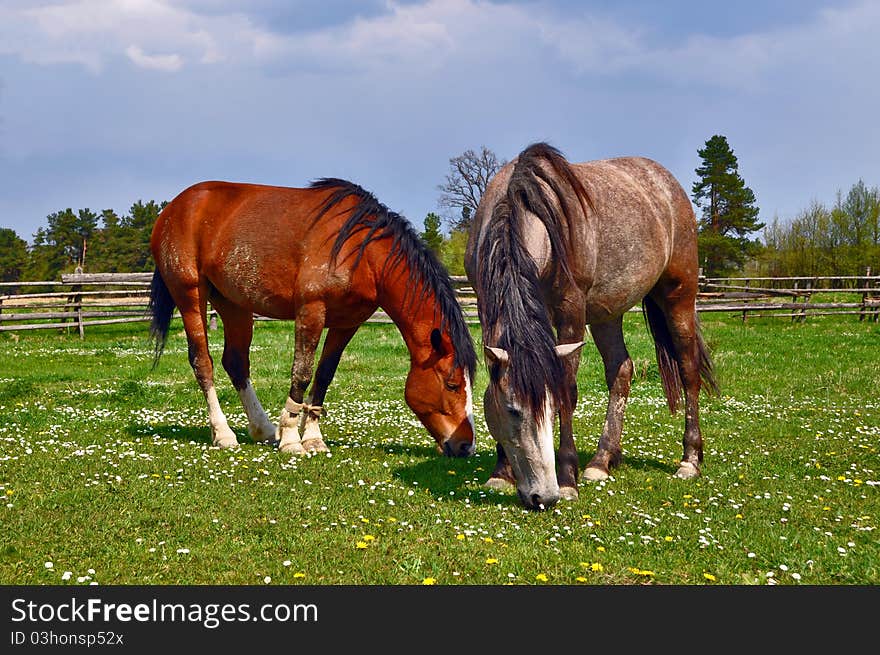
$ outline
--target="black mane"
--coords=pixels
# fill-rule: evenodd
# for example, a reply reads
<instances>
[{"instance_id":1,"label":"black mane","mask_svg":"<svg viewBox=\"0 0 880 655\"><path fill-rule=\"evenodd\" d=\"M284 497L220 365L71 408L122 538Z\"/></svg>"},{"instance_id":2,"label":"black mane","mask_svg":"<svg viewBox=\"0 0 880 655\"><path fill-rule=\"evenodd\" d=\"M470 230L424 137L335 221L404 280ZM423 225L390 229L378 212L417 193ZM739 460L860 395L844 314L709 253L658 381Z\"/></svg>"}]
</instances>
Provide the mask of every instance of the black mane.
<instances>
[{"instance_id":1,"label":"black mane","mask_svg":"<svg viewBox=\"0 0 880 655\"><path fill-rule=\"evenodd\" d=\"M358 185L346 180L335 178L321 178L311 183L310 189L335 189L320 209L316 221L347 197L356 196L358 203L349 215L339 232L331 250L331 260L335 261L345 242L360 232L366 232L361 240L353 267L358 265L368 245L373 241L384 238L392 239L391 251L384 270L391 270L404 261L415 278L405 298L411 303L420 303L433 293L440 313L440 329L447 328L454 348L454 364L466 368L472 382L476 366L476 358L471 333L466 323L447 270L420 238L409 221L399 214L390 210L377 200L375 196Z\"/></svg>"},{"instance_id":2,"label":"black mane","mask_svg":"<svg viewBox=\"0 0 880 655\"><path fill-rule=\"evenodd\" d=\"M588 194L561 153L547 143L535 143L518 155L504 198L496 204L487 226L487 232L479 246L477 280L481 319L484 334L497 336L497 346L508 351L510 358L509 381L515 397L527 406L535 417L542 418L548 389L557 409L571 409L574 401L571 390L564 383L564 364L555 351L556 339L549 311L544 301L537 267L526 246L523 216L526 211L536 216L544 225L550 241L554 270L550 275L560 275L572 281L569 253L571 238L569 217L575 209L573 198L584 211L591 205ZM493 381L497 381L500 371L495 366L490 371Z\"/></svg>"}]
</instances>

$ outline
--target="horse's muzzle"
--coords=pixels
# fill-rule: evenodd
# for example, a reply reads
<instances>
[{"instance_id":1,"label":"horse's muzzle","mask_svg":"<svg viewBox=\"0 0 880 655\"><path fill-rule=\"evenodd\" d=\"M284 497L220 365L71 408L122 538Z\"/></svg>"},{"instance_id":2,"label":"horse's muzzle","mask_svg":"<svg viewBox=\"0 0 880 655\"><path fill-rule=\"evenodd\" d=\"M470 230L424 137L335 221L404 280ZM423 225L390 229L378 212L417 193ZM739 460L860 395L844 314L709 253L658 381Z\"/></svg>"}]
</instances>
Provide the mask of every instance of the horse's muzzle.
<instances>
[{"instance_id":1,"label":"horse's muzzle","mask_svg":"<svg viewBox=\"0 0 880 655\"><path fill-rule=\"evenodd\" d=\"M467 457L473 454L475 449L475 445L473 441L458 440L452 437L442 443L442 450L443 454L449 457Z\"/></svg>"},{"instance_id":2,"label":"horse's muzzle","mask_svg":"<svg viewBox=\"0 0 880 655\"><path fill-rule=\"evenodd\" d=\"M556 504L561 496L557 493L554 495L543 495L536 493L525 493L518 488L517 493L521 502L526 509L537 511L542 511L550 508Z\"/></svg>"}]
</instances>

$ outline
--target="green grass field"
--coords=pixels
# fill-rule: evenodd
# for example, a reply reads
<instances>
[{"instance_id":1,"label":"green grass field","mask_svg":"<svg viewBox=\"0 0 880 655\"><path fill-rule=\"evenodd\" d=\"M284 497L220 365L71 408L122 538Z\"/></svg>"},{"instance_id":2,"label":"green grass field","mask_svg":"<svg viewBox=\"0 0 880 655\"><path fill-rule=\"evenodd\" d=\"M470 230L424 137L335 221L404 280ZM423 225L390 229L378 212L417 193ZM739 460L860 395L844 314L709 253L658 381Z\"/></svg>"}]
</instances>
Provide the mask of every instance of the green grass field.
<instances>
[{"instance_id":1,"label":"green grass field","mask_svg":"<svg viewBox=\"0 0 880 655\"><path fill-rule=\"evenodd\" d=\"M636 371L623 434L624 462L605 483L580 483L580 498L542 513L524 511L515 497L482 487L494 464L494 444L482 421L481 400L487 377L481 366L476 383L478 440L476 456L458 461L439 456L431 438L402 401L409 356L394 326L364 326L347 350L327 398L322 429L332 454L296 459L250 441L236 393L222 370L217 376L220 401L243 446L234 451L211 448L206 407L187 362L185 337L175 320L161 364L153 371L145 324L87 329L85 340L52 331L0 335L0 584L311 584L454 584L871 585L880 583L880 326L854 318L760 319L742 323L738 316L703 315L703 329L715 361L723 396L703 399L704 477L691 482L671 478L681 454L682 415L670 417L661 390L652 344L640 314L631 314L624 324ZM277 417L289 385L294 325L263 322L256 327L252 379L267 411ZM603 422L606 396L598 354L590 344L583 351L575 428L582 465L591 457ZM223 327L212 335L212 353L219 364Z\"/></svg>"}]
</instances>

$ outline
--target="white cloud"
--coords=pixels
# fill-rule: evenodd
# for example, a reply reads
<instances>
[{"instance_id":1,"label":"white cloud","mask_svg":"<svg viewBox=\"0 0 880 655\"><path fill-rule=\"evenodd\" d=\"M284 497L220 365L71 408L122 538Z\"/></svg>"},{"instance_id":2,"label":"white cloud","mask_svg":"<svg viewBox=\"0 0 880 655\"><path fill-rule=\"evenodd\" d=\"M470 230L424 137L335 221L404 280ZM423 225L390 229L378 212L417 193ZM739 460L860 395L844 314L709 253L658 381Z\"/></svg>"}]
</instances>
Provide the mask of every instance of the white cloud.
<instances>
[{"instance_id":1,"label":"white cloud","mask_svg":"<svg viewBox=\"0 0 880 655\"><path fill-rule=\"evenodd\" d=\"M877 54L875 34L880 27L880 7L872 1L818 13L812 21L796 26L726 38L682 34L680 45L649 44L645 29L584 10L561 13L541 3L495 4L486 0L427 0L419 4L388 2L385 14L364 18L355 16L328 27L305 32L281 33L259 27L256 14L250 19L242 2L215 6L210 14L204 13L204 4L153 0L40 0L35 4L14 3L11 9L0 9L0 52L41 64L76 63L96 72L111 58L126 57L138 66L174 72L190 64L264 65L289 71L334 69L356 71L382 69L388 74L422 74L455 65L461 74L474 74L487 62L507 62L511 68L550 57L574 75L620 75L631 71L682 84L698 83L748 89L765 82L765 76L810 60L826 66L840 66L837 61L821 62L827 54L845 44L844 53Z\"/></svg>"},{"instance_id":2,"label":"white cloud","mask_svg":"<svg viewBox=\"0 0 880 655\"><path fill-rule=\"evenodd\" d=\"M204 17L175 6L167 0L67 0L57 1L39 0L26 5L0 9L0 54L15 55L27 62L45 65L64 63L80 64L95 74L101 72L108 62L117 58L127 58L137 66L171 72L180 71L187 62L214 63L224 60L223 43L236 43L242 34L247 35L251 24L240 14Z\"/></svg>"},{"instance_id":3,"label":"white cloud","mask_svg":"<svg viewBox=\"0 0 880 655\"><path fill-rule=\"evenodd\" d=\"M171 72L179 70L183 64L182 58L178 54L155 55L147 55L139 46L131 45L124 51L131 61L141 68Z\"/></svg>"}]
</instances>

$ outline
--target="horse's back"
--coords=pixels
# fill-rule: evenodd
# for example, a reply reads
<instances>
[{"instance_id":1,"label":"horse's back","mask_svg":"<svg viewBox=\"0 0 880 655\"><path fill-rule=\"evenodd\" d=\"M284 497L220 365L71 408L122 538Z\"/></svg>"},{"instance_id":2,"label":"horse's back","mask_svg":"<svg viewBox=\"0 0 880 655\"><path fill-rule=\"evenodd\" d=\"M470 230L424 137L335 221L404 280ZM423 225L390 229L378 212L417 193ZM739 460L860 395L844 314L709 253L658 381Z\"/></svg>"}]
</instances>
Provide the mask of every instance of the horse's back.
<instances>
[{"instance_id":1,"label":"horse's back","mask_svg":"<svg viewBox=\"0 0 880 655\"><path fill-rule=\"evenodd\" d=\"M315 216L322 194L308 193L308 189L215 181L206 181L187 187L164 208L153 230L151 246L156 263L167 284L173 285L176 279L182 287L190 287L207 281L222 295L240 305L268 315L288 317L292 311L294 282L300 273L303 250L303 236L309 232L309 217Z\"/></svg>"},{"instance_id":2,"label":"horse's back","mask_svg":"<svg viewBox=\"0 0 880 655\"><path fill-rule=\"evenodd\" d=\"M697 259L696 224L691 204L681 185L667 168L652 160L642 157L621 157L572 164L589 193L593 208L581 234L583 241L580 247L586 267L588 314L595 321L622 313L639 302L665 275L696 275Z\"/></svg>"}]
</instances>

